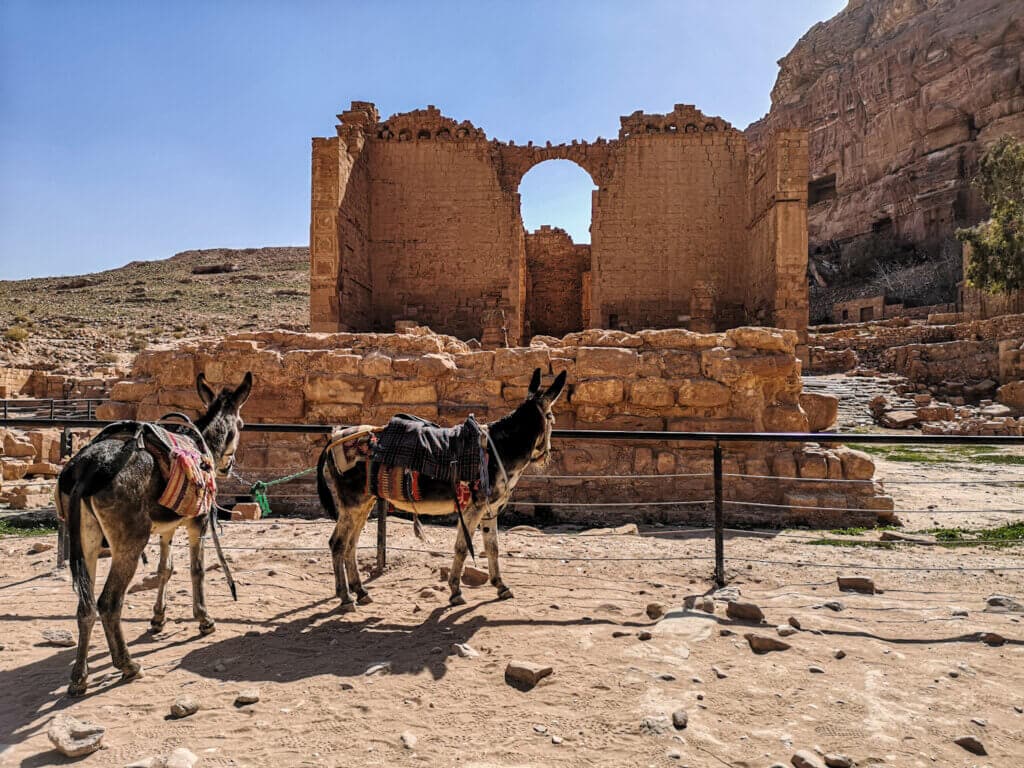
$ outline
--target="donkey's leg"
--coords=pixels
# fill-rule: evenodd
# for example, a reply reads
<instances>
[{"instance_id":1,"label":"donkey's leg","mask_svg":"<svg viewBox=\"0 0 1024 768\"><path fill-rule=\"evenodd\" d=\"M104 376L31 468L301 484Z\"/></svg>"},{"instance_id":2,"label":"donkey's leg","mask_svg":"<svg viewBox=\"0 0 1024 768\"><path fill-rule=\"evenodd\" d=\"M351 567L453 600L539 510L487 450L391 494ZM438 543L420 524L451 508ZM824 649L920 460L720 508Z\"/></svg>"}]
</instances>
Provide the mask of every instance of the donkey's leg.
<instances>
[{"instance_id":1,"label":"donkey's leg","mask_svg":"<svg viewBox=\"0 0 1024 768\"><path fill-rule=\"evenodd\" d=\"M122 671L122 680L129 680L140 675L140 666L132 660L125 641L121 624L121 617L125 593L135 574L141 554L148 542L148 532L122 531L116 540L110 540L112 555L110 571L97 605L108 643L114 666Z\"/></svg>"},{"instance_id":2,"label":"donkey's leg","mask_svg":"<svg viewBox=\"0 0 1024 768\"><path fill-rule=\"evenodd\" d=\"M85 564L91 586L91 597L87 601L80 595L77 617L79 638L75 663L71 675L71 680L68 691L70 696L81 696L86 692L88 672L88 654L91 635L96 619L95 592L97 559L103 542L103 534L98 522L88 507L86 502L82 501L80 522L81 540Z\"/></svg>"},{"instance_id":3,"label":"donkey's leg","mask_svg":"<svg viewBox=\"0 0 1024 768\"><path fill-rule=\"evenodd\" d=\"M339 509L339 516L329 541L335 578L335 587L336 595L341 601L340 611L347 612L355 610L355 603L349 588L349 583L345 565L345 559L347 543L349 539L349 531L352 526L352 513L350 509L342 505Z\"/></svg>"},{"instance_id":4,"label":"donkey's leg","mask_svg":"<svg viewBox=\"0 0 1024 768\"><path fill-rule=\"evenodd\" d=\"M215 623L208 614L205 601L205 573L203 535L207 524L214 525L216 520L210 519L210 515L215 515L216 511L212 509L209 514L201 518L190 518L186 524L189 538L190 560L190 572L192 584L193 600L193 617L199 621L199 629L201 634L206 635L212 633L216 627Z\"/></svg>"},{"instance_id":5,"label":"donkey's leg","mask_svg":"<svg viewBox=\"0 0 1024 768\"><path fill-rule=\"evenodd\" d=\"M488 561L488 566L491 585L496 588L499 599L508 599L513 597L512 591L503 583L500 573L498 557L497 512L493 517L487 516L481 521L484 544Z\"/></svg>"},{"instance_id":6,"label":"donkey's leg","mask_svg":"<svg viewBox=\"0 0 1024 768\"><path fill-rule=\"evenodd\" d=\"M461 578L465 559L468 553L468 544L461 523L456 523L458 531L453 562L448 581L451 595L449 601L451 605L462 605L466 602L461 592ZM466 528L470 535L474 534L485 510L475 507L471 507L462 513Z\"/></svg>"},{"instance_id":7,"label":"donkey's leg","mask_svg":"<svg viewBox=\"0 0 1024 768\"><path fill-rule=\"evenodd\" d=\"M176 529L172 528L171 530L160 534L160 558L157 570L158 582L153 618L151 620L151 631L155 633L160 631L164 626L166 618L166 586L173 571L173 560L171 548L171 543Z\"/></svg>"},{"instance_id":8,"label":"donkey's leg","mask_svg":"<svg viewBox=\"0 0 1024 768\"><path fill-rule=\"evenodd\" d=\"M358 542L362 531L367 521L370 511L376 502L376 497L370 497L363 506L356 511L353 523L349 530L345 548L345 566L347 573L348 582L356 594L357 600L360 605L365 605L373 602L369 594L362 584L358 567L357 554Z\"/></svg>"}]
</instances>

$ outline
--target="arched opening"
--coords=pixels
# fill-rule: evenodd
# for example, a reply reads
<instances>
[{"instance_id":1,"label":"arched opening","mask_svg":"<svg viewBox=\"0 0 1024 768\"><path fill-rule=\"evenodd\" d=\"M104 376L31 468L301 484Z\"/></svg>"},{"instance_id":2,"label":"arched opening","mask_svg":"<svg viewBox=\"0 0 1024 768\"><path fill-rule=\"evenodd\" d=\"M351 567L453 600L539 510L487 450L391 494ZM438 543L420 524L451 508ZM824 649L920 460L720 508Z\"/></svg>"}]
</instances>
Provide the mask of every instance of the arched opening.
<instances>
[{"instance_id":1,"label":"arched opening","mask_svg":"<svg viewBox=\"0 0 1024 768\"><path fill-rule=\"evenodd\" d=\"M519 187L520 214L523 223L526 270L525 327L527 337L535 335L560 336L586 328L589 311L590 273L591 266L590 237L593 193L597 190L593 180L583 168L569 160L548 160L533 167L521 179Z\"/></svg>"}]
</instances>

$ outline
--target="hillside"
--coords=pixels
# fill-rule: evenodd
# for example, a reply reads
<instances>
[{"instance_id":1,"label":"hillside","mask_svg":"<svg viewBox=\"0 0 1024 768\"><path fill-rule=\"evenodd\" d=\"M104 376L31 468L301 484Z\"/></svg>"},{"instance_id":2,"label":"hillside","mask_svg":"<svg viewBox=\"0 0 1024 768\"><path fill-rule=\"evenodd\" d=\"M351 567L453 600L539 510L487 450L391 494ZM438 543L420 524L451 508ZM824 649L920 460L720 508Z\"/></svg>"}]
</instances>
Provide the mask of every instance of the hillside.
<instances>
[{"instance_id":1,"label":"hillside","mask_svg":"<svg viewBox=\"0 0 1024 768\"><path fill-rule=\"evenodd\" d=\"M269 247L241 249L214 249L185 251L165 260L130 263L121 268L79 276L0 281L0 366L40 369L61 373L84 373L127 365L135 351L149 345L178 339L220 335L239 330L277 328L304 330L308 329L309 260L307 247ZM192 271L213 268L234 270L197 274Z\"/></svg>"}]
</instances>

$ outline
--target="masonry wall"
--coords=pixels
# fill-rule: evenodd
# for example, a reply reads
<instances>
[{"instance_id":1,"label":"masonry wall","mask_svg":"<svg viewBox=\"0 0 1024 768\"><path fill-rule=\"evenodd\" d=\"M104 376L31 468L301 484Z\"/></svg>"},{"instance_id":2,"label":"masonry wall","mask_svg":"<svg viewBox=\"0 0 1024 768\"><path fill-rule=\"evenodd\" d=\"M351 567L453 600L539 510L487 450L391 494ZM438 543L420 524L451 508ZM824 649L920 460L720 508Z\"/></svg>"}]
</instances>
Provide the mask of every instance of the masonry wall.
<instances>
[{"instance_id":1,"label":"masonry wall","mask_svg":"<svg viewBox=\"0 0 1024 768\"><path fill-rule=\"evenodd\" d=\"M556 227L543 226L525 237L526 270L528 283L526 307L526 318L530 335L560 336L584 329L585 323L583 312L584 300L583 276L590 268L590 245L575 244L566 231Z\"/></svg>"},{"instance_id":2,"label":"masonry wall","mask_svg":"<svg viewBox=\"0 0 1024 768\"><path fill-rule=\"evenodd\" d=\"M809 419L800 404L801 383L795 333L741 327L722 334L695 334L679 329L641 332L585 331L529 347L481 351L451 337L431 334L420 328L406 334L296 334L281 332L239 334L215 344L188 343L174 349L144 351L138 357L130 379L117 384L100 418L155 418L170 410L193 411L198 405L193 379L203 370L213 385L235 384L246 369L255 372L255 387L243 413L246 422L383 423L396 412L409 412L449 425L473 413L482 421L497 420L523 401L533 369L540 368L549 382L551 375L566 369L569 383L555 410L560 427L689 431L806 431ZM541 520L608 522L623 520L705 521L709 516L711 444L555 442L551 463L534 471L517 492L515 513ZM776 504L781 508L729 506L730 521L789 526L801 521L819 525L868 524L891 518L892 500L875 483L835 483L828 480L871 480L874 466L865 454L790 443L729 443L724 471L745 477L729 477L729 500ZM245 433L238 459L244 475L269 478L312 465L324 440L315 436ZM660 502L651 506L607 507L602 502ZM809 505L859 512L809 511Z\"/></svg>"}]
</instances>

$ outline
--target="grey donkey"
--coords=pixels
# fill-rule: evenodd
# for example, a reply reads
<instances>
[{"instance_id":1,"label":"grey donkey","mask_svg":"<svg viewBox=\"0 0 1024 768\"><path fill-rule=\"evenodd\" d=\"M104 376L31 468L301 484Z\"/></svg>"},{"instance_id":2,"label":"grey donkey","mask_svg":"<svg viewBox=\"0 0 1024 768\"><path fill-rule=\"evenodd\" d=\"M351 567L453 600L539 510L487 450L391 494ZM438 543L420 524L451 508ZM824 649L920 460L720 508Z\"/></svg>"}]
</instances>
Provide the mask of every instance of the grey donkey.
<instances>
[{"instance_id":1,"label":"grey donkey","mask_svg":"<svg viewBox=\"0 0 1024 768\"><path fill-rule=\"evenodd\" d=\"M560 372L549 388L541 389L541 369L535 369L525 401L504 418L483 426L489 437L487 444L489 484L493 494L489 500L470 503L463 511L464 526L458 529L453 562L448 579L451 606L465 604L460 581L469 546L468 539L480 525L488 563L490 582L502 600L514 596L501 579L498 561L497 515L508 502L515 485L528 467L544 463L549 459L555 416L551 410L566 384L566 371ZM329 445L320 455L317 474L318 494L322 504L336 523L330 542L335 575L335 588L343 612L355 610L354 592L359 605L373 602L361 581L356 558L357 541L377 498L368 492L366 460L359 460L347 468L336 465L334 452ZM418 515L450 515L454 510L451 483L421 476L419 484L423 499L417 502L392 502L396 508ZM334 443L338 438L374 430L371 426L364 425L336 430Z\"/></svg>"},{"instance_id":2,"label":"grey donkey","mask_svg":"<svg viewBox=\"0 0 1024 768\"><path fill-rule=\"evenodd\" d=\"M154 456L131 439L101 438L86 446L68 462L58 478L57 512L66 520L69 537L69 559L74 586L79 596L77 615L79 634L76 661L72 670L69 695L76 696L86 693L90 638L98 610L114 664L122 673L122 680L129 680L142 674L139 664L132 660L125 642L120 621L125 594L152 532L160 537L159 581L151 626L154 632L162 628L166 619L165 587L173 569L170 545L177 528L186 527L189 539L194 616L203 635L214 631L215 625L206 610L204 592L203 536L209 523L208 516L182 517L157 504L166 483ZM216 395L200 373L195 387L207 411L194 423L208 446L218 476L226 476L232 467L243 423L238 413L252 391L252 373L247 373L238 389L226 388ZM110 570L98 600L94 596L97 560L105 538L111 552Z\"/></svg>"}]
</instances>

